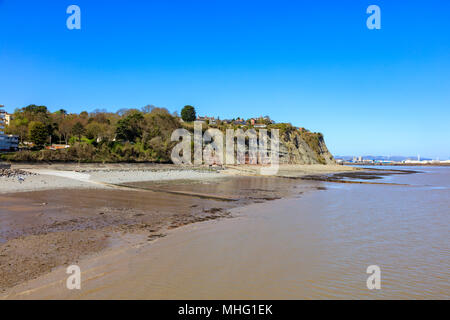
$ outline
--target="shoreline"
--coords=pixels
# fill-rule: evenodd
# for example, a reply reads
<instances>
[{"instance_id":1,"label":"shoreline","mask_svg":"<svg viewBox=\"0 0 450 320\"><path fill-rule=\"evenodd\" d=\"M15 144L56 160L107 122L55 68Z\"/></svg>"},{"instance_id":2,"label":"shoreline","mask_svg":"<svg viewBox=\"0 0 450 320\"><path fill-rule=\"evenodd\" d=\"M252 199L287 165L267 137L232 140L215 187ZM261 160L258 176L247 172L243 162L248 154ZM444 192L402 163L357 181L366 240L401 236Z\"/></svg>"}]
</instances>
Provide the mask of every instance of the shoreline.
<instances>
[{"instance_id":1,"label":"shoreline","mask_svg":"<svg viewBox=\"0 0 450 320\"><path fill-rule=\"evenodd\" d=\"M65 283L68 276L65 272L65 266L56 267L52 271L0 293L0 299L161 299L227 299L231 297L239 299L283 299L328 298L339 297L371 299L396 297L396 291L389 286L379 295L360 289L365 280L356 275L351 277L349 288L339 286L341 278L333 282L337 270L339 275L343 264L332 264L329 270L323 259L335 260L334 250L327 250L327 242L335 240L319 232L328 229L333 231L338 220L324 221L325 216L316 214L315 208L322 207L324 202L333 203L344 198L346 193L380 190L384 193L390 193L398 188L387 184L387 189L380 189L375 186L354 187L350 185L341 187L321 181L311 181L293 180L300 183L300 189L274 201L252 202L229 209L229 217L186 224L166 231L164 236L148 241L140 233L128 233L109 240L111 245L104 249L81 258L78 263L82 272L82 290L67 290ZM353 257L351 276L355 273L353 267L365 275L363 267L375 257L369 254L362 263ZM337 291L315 291L323 287L322 267L326 268L327 283ZM391 280L398 276L404 277L403 273L390 274L386 271L385 278ZM337 232L347 230L352 233L346 222ZM359 217L359 209L352 213ZM352 243L358 247L360 243L356 240ZM352 221L351 214L344 219ZM346 201L348 205L347 209L351 211L351 204ZM341 219L341 215L337 213L334 217ZM352 252L353 247L345 247ZM342 251L343 257L349 256ZM398 189L403 193L406 189ZM343 279L348 279L344 273Z\"/></svg>"},{"instance_id":2,"label":"shoreline","mask_svg":"<svg viewBox=\"0 0 450 320\"><path fill-rule=\"evenodd\" d=\"M450 163L398 163L380 164L354 163L348 162L344 162L343 165L348 166L372 166L377 167L375 166L383 167L387 167L391 166L396 167L394 166L403 167L445 167L450 166Z\"/></svg>"},{"instance_id":3,"label":"shoreline","mask_svg":"<svg viewBox=\"0 0 450 320\"><path fill-rule=\"evenodd\" d=\"M239 166L227 166L223 168L191 167L162 164L86 164L56 164L52 165L44 164L17 164L11 166L11 170L21 171L30 173L33 175L23 175L23 181L18 180L19 174L9 178L0 176L0 194L62 189L99 189L118 188L113 184L118 184L142 181L170 181L183 180L194 181L209 180L234 176L259 176L260 166L243 165ZM335 165L280 165L280 171L272 177L297 177L357 171L362 169Z\"/></svg>"},{"instance_id":4,"label":"shoreline","mask_svg":"<svg viewBox=\"0 0 450 320\"><path fill-rule=\"evenodd\" d=\"M85 294L91 294L97 291L96 287L104 287L116 281L115 276L121 277L129 275L130 267L129 260L138 259L143 252L149 251L155 253L159 251L159 247L167 248L167 242L178 242L179 237L191 236L192 232L210 232L219 226L239 224L242 219L249 219L248 213L254 214L254 208L267 208L274 205L300 197L305 193L323 190L325 189L317 184L316 186L308 185L298 194L294 194L264 202L255 201L231 208L228 216L192 222L165 230L164 234L158 235L150 240L138 232L111 236L109 245L81 257L77 263L82 270L82 282L92 288L86 292L70 291L66 289L65 284L67 277L65 269L68 265L57 266L50 271L32 279L20 283L5 290L0 290L0 300L35 299L84 299ZM124 299L120 294L106 293L116 299Z\"/></svg>"},{"instance_id":5,"label":"shoreline","mask_svg":"<svg viewBox=\"0 0 450 320\"><path fill-rule=\"evenodd\" d=\"M0 291L2 295L9 290L50 273L62 266L75 263L107 251L119 243L124 244L150 243L171 233L173 229L207 221L233 217L230 211L255 204L298 196L310 190L321 190L321 181L309 181L299 178L306 172L318 175L323 173L354 172L354 168L304 166L302 171L297 167L283 167L282 177L259 177L241 172L237 174L209 172L204 169L189 170L166 166L145 170L131 166L113 168L71 167L64 166L55 168L20 168L36 174L44 183L30 191L22 183L10 182L23 190L15 193L0 192L3 204L0 209L7 214L2 216L3 227L0 234L0 258L10 265L0 270ZM195 196L219 194L223 197L236 198L234 202L228 203L212 198ZM110 176L105 185L97 184L105 175ZM294 179L280 179L291 173ZM131 190L119 185L125 181L127 187L136 188ZM110 182L120 182L112 188ZM93 175L97 180L89 180Z\"/></svg>"}]
</instances>

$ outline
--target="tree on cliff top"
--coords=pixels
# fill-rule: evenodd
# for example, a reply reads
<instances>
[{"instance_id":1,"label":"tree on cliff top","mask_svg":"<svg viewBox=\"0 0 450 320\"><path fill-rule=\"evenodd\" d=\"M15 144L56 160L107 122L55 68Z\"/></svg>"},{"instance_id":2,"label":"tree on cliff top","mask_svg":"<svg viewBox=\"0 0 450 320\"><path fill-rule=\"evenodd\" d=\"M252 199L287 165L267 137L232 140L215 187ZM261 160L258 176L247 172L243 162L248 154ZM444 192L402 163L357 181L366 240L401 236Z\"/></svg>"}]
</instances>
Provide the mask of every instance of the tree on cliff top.
<instances>
[{"instance_id":1,"label":"tree on cliff top","mask_svg":"<svg viewBox=\"0 0 450 320\"><path fill-rule=\"evenodd\" d=\"M142 129L144 121L144 117L140 111L132 110L122 119L118 121L116 129L117 138L121 140L126 141L135 142L137 138L142 137Z\"/></svg>"},{"instance_id":2,"label":"tree on cliff top","mask_svg":"<svg viewBox=\"0 0 450 320\"><path fill-rule=\"evenodd\" d=\"M81 138L84 133L85 133L85 129L81 122L77 121L72 128L72 133L73 135L78 137L78 141L81 141Z\"/></svg>"},{"instance_id":3,"label":"tree on cliff top","mask_svg":"<svg viewBox=\"0 0 450 320\"><path fill-rule=\"evenodd\" d=\"M47 126L44 123L34 121L30 123L29 135L30 139L36 146L40 147L44 146L47 140L49 135Z\"/></svg>"},{"instance_id":4,"label":"tree on cliff top","mask_svg":"<svg viewBox=\"0 0 450 320\"><path fill-rule=\"evenodd\" d=\"M196 112L194 107L189 105L187 105L182 109L181 114L181 116L184 122L190 122L195 121L196 117Z\"/></svg>"}]
</instances>

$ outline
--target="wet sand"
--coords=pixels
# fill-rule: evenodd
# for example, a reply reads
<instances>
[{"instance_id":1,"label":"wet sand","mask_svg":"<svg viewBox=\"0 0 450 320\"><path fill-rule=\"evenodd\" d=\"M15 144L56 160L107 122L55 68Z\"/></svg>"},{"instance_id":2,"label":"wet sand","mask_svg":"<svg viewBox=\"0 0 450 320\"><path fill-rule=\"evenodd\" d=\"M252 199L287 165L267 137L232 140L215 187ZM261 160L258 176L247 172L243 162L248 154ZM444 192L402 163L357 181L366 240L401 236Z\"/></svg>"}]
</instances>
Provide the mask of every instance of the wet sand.
<instances>
[{"instance_id":1,"label":"wet sand","mask_svg":"<svg viewBox=\"0 0 450 320\"><path fill-rule=\"evenodd\" d=\"M210 275L219 271L217 275L220 280L221 258L224 258L220 247L212 248L219 242L223 244L232 243L241 238L247 238L248 234L240 234L242 219L242 210L251 210L256 216L260 206L266 205L268 200L262 200L268 191L264 187L271 183L266 179L240 177L243 195L239 201L241 206L237 206L235 202L227 209L228 217L234 218L219 221L214 217L206 221L190 224L195 220L184 221L164 230L164 239L154 239L147 241L136 232L124 232L121 239L108 239L109 244L96 254L85 255L78 263L83 271L83 292L66 292L64 279L67 278L64 267L54 268L51 274L47 272L42 276L30 281L22 283L4 291L0 298L9 299L71 299L75 298L112 299L149 299L154 298L158 299L177 298L170 292L157 290L153 293L140 296L132 293L136 287L138 279L129 280L129 277L140 269L149 267L155 271L162 282L172 283L171 276L181 276L189 279L189 285L195 282L194 278L201 274ZM285 188L283 196L300 197L304 194L316 190L320 190L319 184L315 183L300 184L296 181L295 185L283 179L276 179L279 189L283 184ZM209 258L215 256L217 265L210 270L205 270L211 266L206 265L202 268L203 257L197 253L195 248L198 241L211 243L212 247L201 253ZM233 196L239 193L239 189L235 188L226 190ZM155 265L148 267L142 259L153 261ZM227 236L216 238L216 232L225 232ZM236 184L235 179L229 179L230 186ZM259 199L257 200L245 196L249 194ZM190 289L186 288L187 292L195 289L195 285ZM229 251L230 259L235 253ZM123 280L128 283L120 285ZM197 186L202 190L205 186ZM114 287L122 285L122 289ZM260 198L257 192L262 192ZM180 295L186 293L181 290ZM261 247L257 250L265 250ZM196 265L192 266L194 260ZM181 271L186 274L181 275Z\"/></svg>"},{"instance_id":2,"label":"wet sand","mask_svg":"<svg viewBox=\"0 0 450 320\"><path fill-rule=\"evenodd\" d=\"M47 298L52 299L322 299L446 299L450 297L449 277L448 222L447 212L449 195L448 175L438 174L394 175L385 180L403 184L369 185L343 184L318 181L294 180L297 184L288 198L228 209L234 219L214 220L184 226L175 230L169 230L166 237L149 242L133 242L134 234L128 234L129 245L111 246L96 255L92 255L79 262L82 272L82 291L70 291L65 288L65 268L57 268L52 272L29 282L16 286L8 291L4 298L15 299ZM375 264L382 268L382 291L366 289L366 267ZM266 187L259 187L250 179L247 184L267 192ZM231 197L240 192L235 188L227 191Z\"/></svg>"},{"instance_id":3,"label":"wet sand","mask_svg":"<svg viewBox=\"0 0 450 320\"><path fill-rule=\"evenodd\" d=\"M89 166L70 166L27 166L18 168L38 173L30 178L41 180L41 185L36 186L31 180L26 187L15 181L8 182L18 193L0 194L0 292L6 293L14 287L68 265L80 262L109 250L123 250L146 245L169 234L173 230L193 223L233 217L233 209L289 197L298 197L311 190L327 190L319 180L337 175L337 180L356 176L353 168L338 166L285 166L280 168L280 177L264 177L244 174L249 170L256 170L251 166L244 166L239 175L187 170L166 166L125 166L100 168ZM30 185L40 191L25 191ZM306 173L315 173L307 177ZM180 181L177 177L186 177ZM346 171L350 175L344 177Z\"/></svg>"},{"instance_id":4,"label":"wet sand","mask_svg":"<svg viewBox=\"0 0 450 320\"><path fill-rule=\"evenodd\" d=\"M147 242L163 237L171 230L191 223L231 217L230 209L258 202L263 202L282 198L293 193L301 193L296 188L297 182L274 178L254 177L227 177L217 180L194 182L190 180L128 183L129 189L134 187L139 189L117 190L65 189L24 192L14 194L0 195L0 290L2 291L51 271L56 267L77 263L80 259L111 247ZM196 194L229 197L236 201L225 201L194 196ZM188 194L172 194L170 191ZM134 240L122 240L129 236ZM147 191L153 188L159 192Z\"/></svg>"}]
</instances>

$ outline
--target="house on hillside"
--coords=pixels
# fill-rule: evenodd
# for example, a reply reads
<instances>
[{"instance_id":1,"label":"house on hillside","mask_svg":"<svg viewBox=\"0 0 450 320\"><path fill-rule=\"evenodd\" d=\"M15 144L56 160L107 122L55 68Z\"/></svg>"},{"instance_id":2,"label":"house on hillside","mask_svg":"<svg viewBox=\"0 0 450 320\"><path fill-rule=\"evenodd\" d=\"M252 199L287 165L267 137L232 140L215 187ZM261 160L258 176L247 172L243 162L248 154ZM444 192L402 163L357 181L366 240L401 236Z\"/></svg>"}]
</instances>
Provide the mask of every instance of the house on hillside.
<instances>
[{"instance_id":1,"label":"house on hillside","mask_svg":"<svg viewBox=\"0 0 450 320\"><path fill-rule=\"evenodd\" d=\"M234 123L236 125L240 125L244 126L248 124L247 123L245 120L239 119L237 120L235 120Z\"/></svg>"},{"instance_id":2,"label":"house on hillside","mask_svg":"<svg viewBox=\"0 0 450 320\"><path fill-rule=\"evenodd\" d=\"M267 128L267 125L265 124L254 124L254 128L260 128L258 129Z\"/></svg>"},{"instance_id":3,"label":"house on hillside","mask_svg":"<svg viewBox=\"0 0 450 320\"><path fill-rule=\"evenodd\" d=\"M213 125L217 124L217 122L215 118L213 117L203 116L205 117L198 116L196 121L198 121L204 123L213 124Z\"/></svg>"}]
</instances>

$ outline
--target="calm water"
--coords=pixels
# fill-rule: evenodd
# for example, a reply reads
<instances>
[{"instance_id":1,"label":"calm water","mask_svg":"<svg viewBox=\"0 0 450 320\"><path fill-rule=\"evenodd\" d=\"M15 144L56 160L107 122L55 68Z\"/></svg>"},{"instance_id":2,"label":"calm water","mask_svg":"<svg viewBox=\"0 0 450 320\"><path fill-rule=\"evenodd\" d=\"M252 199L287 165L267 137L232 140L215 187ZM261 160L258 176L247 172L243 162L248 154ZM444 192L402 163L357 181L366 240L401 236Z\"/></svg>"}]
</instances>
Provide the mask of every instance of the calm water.
<instances>
[{"instance_id":1,"label":"calm water","mask_svg":"<svg viewBox=\"0 0 450 320\"><path fill-rule=\"evenodd\" d=\"M199 229L186 233L169 245L169 250L174 249L175 257L148 260L148 264L132 269L143 277L137 293L138 297L219 298L284 298L297 299L320 298L383 298L450 299L450 168L413 167L421 174L391 176L385 179L389 182L407 184L411 186L332 184L323 184L328 190L305 193L300 198L277 201L270 204L252 206L250 210L241 210L242 219L217 224L212 228ZM378 265L381 269L382 289L370 291L366 286L366 270L369 265ZM155 272L152 268L160 270L165 272Z\"/></svg>"},{"instance_id":2,"label":"calm water","mask_svg":"<svg viewBox=\"0 0 450 320\"><path fill-rule=\"evenodd\" d=\"M329 190L319 193L314 193L286 205L286 215L297 223L297 232L307 236L313 250L317 252L314 272L310 287L310 295L316 298L324 297L343 298L450 298L450 168L413 167L424 173L409 175L396 175L385 178L385 182L407 184L411 186L349 185L328 185ZM364 273L367 267L374 264L380 266L382 273L382 291L367 291L365 284L367 277ZM302 217L293 217L296 212ZM294 209L297 204L301 209Z\"/></svg>"},{"instance_id":3,"label":"calm water","mask_svg":"<svg viewBox=\"0 0 450 320\"><path fill-rule=\"evenodd\" d=\"M112 264L117 271L97 280L85 283L82 292L77 293L77 298L200 299L437 299L450 299L450 235L450 168L413 167L421 174L390 176L384 180L393 183L409 184L410 186L342 184L311 182L309 185L327 187L322 191L308 191L296 198L286 199L234 209L239 218L191 225L129 255ZM381 269L381 290L368 290L366 268L371 265L378 265ZM304 190L304 184L298 188Z\"/></svg>"}]
</instances>

